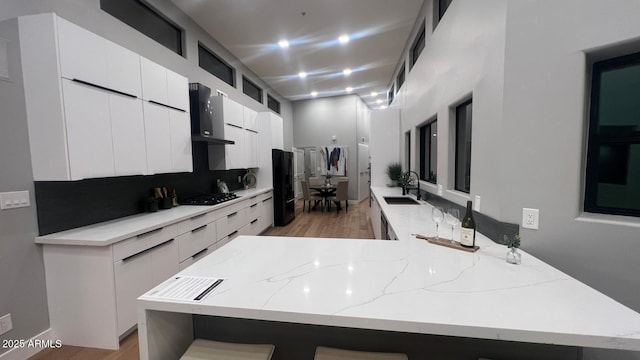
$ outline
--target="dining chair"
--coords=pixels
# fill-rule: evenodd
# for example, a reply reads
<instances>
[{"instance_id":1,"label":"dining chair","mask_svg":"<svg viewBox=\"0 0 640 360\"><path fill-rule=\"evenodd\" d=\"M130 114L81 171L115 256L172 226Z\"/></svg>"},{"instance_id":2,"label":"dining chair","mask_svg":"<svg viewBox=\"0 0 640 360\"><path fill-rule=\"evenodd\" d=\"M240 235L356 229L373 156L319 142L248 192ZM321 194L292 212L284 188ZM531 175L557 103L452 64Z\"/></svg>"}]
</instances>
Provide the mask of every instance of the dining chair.
<instances>
[{"instance_id":1,"label":"dining chair","mask_svg":"<svg viewBox=\"0 0 640 360\"><path fill-rule=\"evenodd\" d=\"M306 204L308 201L308 211L306 212L310 212L311 208L311 201L315 201L316 207L318 202L322 203L324 198L317 193L311 193L309 186L309 182L308 184L306 180L301 180L301 184L303 192L303 213Z\"/></svg>"},{"instance_id":2,"label":"dining chair","mask_svg":"<svg viewBox=\"0 0 640 360\"><path fill-rule=\"evenodd\" d=\"M330 197L328 198L329 202L333 201L337 202L337 212L341 211L340 210L340 202L343 201L345 202L345 208L347 213L348 211L348 181L343 180L339 180L341 181L338 181L335 196Z\"/></svg>"},{"instance_id":3,"label":"dining chair","mask_svg":"<svg viewBox=\"0 0 640 360\"><path fill-rule=\"evenodd\" d=\"M309 177L309 185L311 186L318 185L322 185L323 183L320 177L316 176L312 177Z\"/></svg>"}]
</instances>

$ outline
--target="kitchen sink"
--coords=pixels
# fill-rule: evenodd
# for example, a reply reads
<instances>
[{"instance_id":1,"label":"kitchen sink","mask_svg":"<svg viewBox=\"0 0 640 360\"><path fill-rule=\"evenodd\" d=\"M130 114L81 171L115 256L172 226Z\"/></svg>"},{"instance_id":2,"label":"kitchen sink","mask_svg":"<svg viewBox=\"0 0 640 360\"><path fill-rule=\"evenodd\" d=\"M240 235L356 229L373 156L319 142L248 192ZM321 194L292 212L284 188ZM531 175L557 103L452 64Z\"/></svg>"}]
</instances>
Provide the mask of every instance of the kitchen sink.
<instances>
[{"instance_id":1,"label":"kitchen sink","mask_svg":"<svg viewBox=\"0 0 640 360\"><path fill-rule=\"evenodd\" d=\"M419 205L420 203L413 199L414 198L406 197L402 197L387 196L383 197L387 204L394 205Z\"/></svg>"}]
</instances>

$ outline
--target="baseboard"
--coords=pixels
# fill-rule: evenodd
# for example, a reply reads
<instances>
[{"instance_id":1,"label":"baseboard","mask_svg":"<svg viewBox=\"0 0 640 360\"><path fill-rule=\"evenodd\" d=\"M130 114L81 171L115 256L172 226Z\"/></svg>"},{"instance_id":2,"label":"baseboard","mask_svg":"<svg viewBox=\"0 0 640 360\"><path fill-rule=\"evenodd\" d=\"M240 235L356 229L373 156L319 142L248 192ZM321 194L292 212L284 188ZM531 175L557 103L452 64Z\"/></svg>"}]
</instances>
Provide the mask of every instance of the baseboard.
<instances>
[{"instance_id":1,"label":"baseboard","mask_svg":"<svg viewBox=\"0 0 640 360\"><path fill-rule=\"evenodd\" d=\"M53 340L53 335L50 328L25 341L25 346L21 346L15 347L8 351L4 353L0 354L0 360L24 360L30 357L35 355L39 352L49 347L49 345L54 344L51 346L56 346L56 342L57 341ZM34 344L34 343L42 346L29 346ZM43 343L48 345L42 345ZM49 340L51 343L49 344Z\"/></svg>"}]
</instances>

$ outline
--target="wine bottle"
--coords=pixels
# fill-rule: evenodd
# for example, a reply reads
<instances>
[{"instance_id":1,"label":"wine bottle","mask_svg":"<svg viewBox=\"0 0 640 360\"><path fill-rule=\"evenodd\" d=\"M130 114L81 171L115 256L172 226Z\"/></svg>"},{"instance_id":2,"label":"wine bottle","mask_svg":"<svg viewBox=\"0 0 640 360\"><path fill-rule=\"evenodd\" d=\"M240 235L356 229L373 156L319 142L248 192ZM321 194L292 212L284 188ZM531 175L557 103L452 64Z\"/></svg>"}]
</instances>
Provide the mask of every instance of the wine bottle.
<instances>
[{"instance_id":1,"label":"wine bottle","mask_svg":"<svg viewBox=\"0 0 640 360\"><path fill-rule=\"evenodd\" d=\"M466 212L462 220L461 225L461 230L460 245L467 247L475 247L475 240L476 224L473 217L472 210L472 201L467 201L467 207Z\"/></svg>"}]
</instances>

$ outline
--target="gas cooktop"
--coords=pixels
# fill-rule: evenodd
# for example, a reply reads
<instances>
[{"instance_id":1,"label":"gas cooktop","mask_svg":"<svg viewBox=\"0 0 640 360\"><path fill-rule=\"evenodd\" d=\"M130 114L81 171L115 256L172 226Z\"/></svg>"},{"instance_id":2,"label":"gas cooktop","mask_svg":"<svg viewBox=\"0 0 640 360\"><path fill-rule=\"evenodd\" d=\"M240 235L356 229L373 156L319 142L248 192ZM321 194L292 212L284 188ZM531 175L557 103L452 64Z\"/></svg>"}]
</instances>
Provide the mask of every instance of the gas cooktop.
<instances>
[{"instance_id":1,"label":"gas cooktop","mask_svg":"<svg viewBox=\"0 0 640 360\"><path fill-rule=\"evenodd\" d=\"M179 198L178 203L182 205L214 205L218 204L238 198L238 196L234 193L216 193L212 194L202 194L190 196L183 198Z\"/></svg>"}]
</instances>

